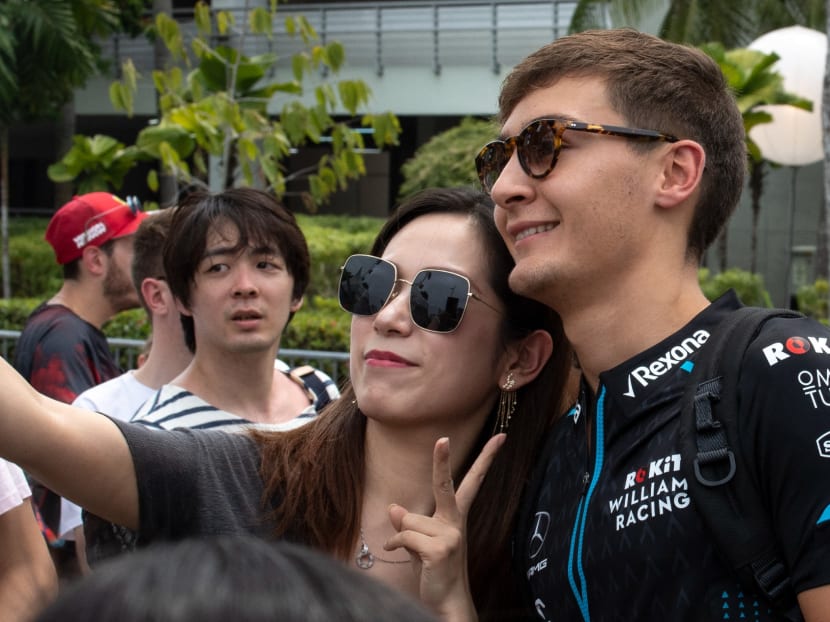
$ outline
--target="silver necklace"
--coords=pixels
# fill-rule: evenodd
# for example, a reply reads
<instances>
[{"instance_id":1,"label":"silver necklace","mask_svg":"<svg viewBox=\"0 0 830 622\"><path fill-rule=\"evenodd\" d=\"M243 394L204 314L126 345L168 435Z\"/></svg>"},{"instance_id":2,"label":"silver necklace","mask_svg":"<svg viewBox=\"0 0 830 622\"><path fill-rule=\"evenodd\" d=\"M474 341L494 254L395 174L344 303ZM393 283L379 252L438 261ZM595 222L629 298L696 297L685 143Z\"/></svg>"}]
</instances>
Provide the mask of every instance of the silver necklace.
<instances>
[{"instance_id":1,"label":"silver necklace","mask_svg":"<svg viewBox=\"0 0 830 622\"><path fill-rule=\"evenodd\" d=\"M362 569L367 570L373 567L375 561L391 564L401 564L410 562L411 558L403 560L390 560L382 558L371 553L365 540L362 526L359 531L360 535L360 546L357 554L355 558L356 565Z\"/></svg>"}]
</instances>

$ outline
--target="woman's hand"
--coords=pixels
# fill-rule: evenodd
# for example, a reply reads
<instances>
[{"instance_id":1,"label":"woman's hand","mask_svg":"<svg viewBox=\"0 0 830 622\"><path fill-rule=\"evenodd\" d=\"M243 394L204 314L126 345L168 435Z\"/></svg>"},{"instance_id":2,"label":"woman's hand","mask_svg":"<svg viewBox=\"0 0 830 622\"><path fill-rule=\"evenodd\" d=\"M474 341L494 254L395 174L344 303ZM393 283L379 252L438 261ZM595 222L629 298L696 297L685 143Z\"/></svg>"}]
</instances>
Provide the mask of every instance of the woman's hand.
<instances>
[{"instance_id":1,"label":"woman's hand","mask_svg":"<svg viewBox=\"0 0 830 622\"><path fill-rule=\"evenodd\" d=\"M436 505L435 513L431 517L408 512L403 506L393 505L389 508L390 520L398 533L388 540L384 547L388 552L404 546L412 556L413 568L420 578L420 599L434 610L447 622L465 622L478 619L469 587L466 548L466 531L467 515L493 459L507 436L499 433L488 441L456 491L452 480L449 439L441 438L435 444L433 458L433 489Z\"/></svg>"}]
</instances>

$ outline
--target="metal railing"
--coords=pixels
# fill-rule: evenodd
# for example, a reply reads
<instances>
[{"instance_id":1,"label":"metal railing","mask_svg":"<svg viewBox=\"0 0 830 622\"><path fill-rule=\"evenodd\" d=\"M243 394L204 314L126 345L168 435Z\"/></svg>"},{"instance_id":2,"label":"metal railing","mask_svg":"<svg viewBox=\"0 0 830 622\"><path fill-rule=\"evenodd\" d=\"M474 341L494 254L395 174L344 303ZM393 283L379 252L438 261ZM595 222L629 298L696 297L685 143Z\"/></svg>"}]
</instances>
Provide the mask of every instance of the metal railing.
<instances>
[{"instance_id":1,"label":"metal railing","mask_svg":"<svg viewBox=\"0 0 830 622\"><path fill-rule=\"evenodd\" d=\"M338 386L348 377L348 370L349 352L322 351L299 349L280 349L279 358L291 366L309 364L329 375ZM135 369L137 357L143 349L145 344L143 340L120 338L108 338L108 342L114 355L124 369ZM0 354L9 361L13 355L13 349L20 335L20 331L10 330L0 330Z\"/></svg>"},{"instance_id":2,"label":"metal railing","mask_svg":"<svg viewBox=\"0 0 830 622\"><path fill-rule=\"evenodd\" d=\"M573 0L445 0L441 1L418 1L299 4L279 4L271 41L264 36L246 36L244 48L246 54L275 53L280 57L276 67L289 68L292 55L301 49L301 41L287 34L284 19L290 16L303 15L315 29L323 42L337 40L345 45L348 63L352 68L368 69L380 76L390 67L428 67L438 76L445 66L489 66L496 75L505 67L511 67L531 51L567 33L577 2ZM128 56L140 71L152 70L154 61L152 45L143 37L132 38L122 35L103 42L104 56L114 59L116 68ZM177 11L173 14L185 32L195 32L191 11ZM236 22L245 24L245 0L238 0L238 8L231 2L224 3L223 9L235 14Z\"/></svg>"}]
</instances>

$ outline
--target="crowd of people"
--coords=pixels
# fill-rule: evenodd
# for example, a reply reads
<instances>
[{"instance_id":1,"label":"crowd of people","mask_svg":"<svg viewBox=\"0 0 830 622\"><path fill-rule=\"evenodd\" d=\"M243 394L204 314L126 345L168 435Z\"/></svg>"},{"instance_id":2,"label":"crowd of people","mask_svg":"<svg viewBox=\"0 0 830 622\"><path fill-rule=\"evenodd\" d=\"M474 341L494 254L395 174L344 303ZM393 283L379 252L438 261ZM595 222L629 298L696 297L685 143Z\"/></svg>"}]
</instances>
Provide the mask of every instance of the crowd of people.
<instances>
[{"instance_id":1,"label":"crowd of people","mask_svg":"<svg viewBox=\"0 0 830 622\"><path fill-rule=\"evenodd\" d=\"M269 192L246 188L190 193L174 206L150 215L107 192L78 196L54 215L46 234L65 273L61 290L34 312L22 334L13 366L0 360L0 452L11 475L0 496L0 607L15 620L179 620L198 619L479 620L830 620L830 453L821 442L830 429L830 412L803 397L802 376L825 374L830 329L804 317L772 318L754 333L735 379L740 436L729 439L759 499L750 519L768 524L775 568L755 568L755 580L738 573L695 503L692 462L683 450L684 399L698 355L742 305L732 292L710 303L696 278L703 253L724 227L742 194L747 155L743 119L718 65L699 51L626 28L566 35L531 54L508 73L497 101L501 137L482 147L474 162L483 189L435 187L398 204L366 253L344 258L338 289L340 306L352 315L349 378L339 387L314 367L290 368L278 359L281 333L302 304L310 273L307 243L293 215ZM141 368L120 374L99 327L117 311L141 304L148 314L154 338ZM37 487L31 495L17 464Z\"/></svg>"}]
</instances>

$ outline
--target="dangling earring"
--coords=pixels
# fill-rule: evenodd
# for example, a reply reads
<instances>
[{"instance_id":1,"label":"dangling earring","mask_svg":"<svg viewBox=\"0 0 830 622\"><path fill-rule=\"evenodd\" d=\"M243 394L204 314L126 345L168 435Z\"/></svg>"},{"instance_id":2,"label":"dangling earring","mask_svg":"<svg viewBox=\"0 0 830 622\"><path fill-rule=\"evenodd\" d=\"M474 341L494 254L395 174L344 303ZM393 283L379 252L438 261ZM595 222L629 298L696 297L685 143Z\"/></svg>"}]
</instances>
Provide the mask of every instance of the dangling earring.
<instances>
[{"instance_id":1,"label":"dangling earring","mask_svg":"<svg viewBox=\"0 0 830 622\"><path fill-rule=\"evenodd\" d=\"M517 403L517 390L514 390L515 382L512 370L508 375L504 383L500 394L499 405L494 433L503 433L507 432L510 422L512 416L515 411Z\"/></svg>"}]
</instances>

